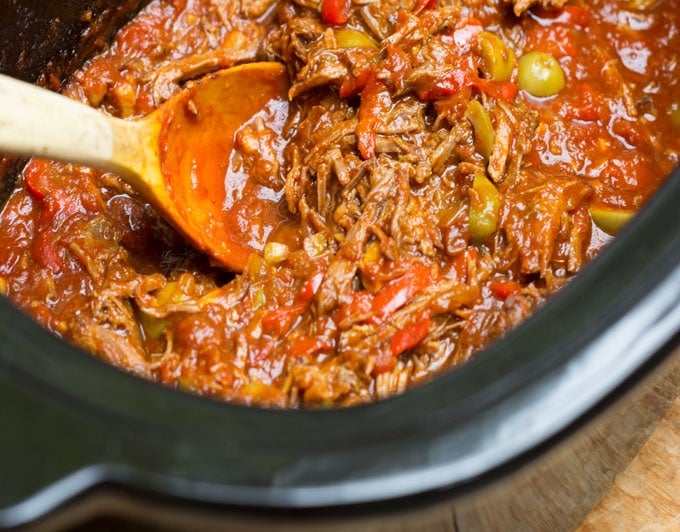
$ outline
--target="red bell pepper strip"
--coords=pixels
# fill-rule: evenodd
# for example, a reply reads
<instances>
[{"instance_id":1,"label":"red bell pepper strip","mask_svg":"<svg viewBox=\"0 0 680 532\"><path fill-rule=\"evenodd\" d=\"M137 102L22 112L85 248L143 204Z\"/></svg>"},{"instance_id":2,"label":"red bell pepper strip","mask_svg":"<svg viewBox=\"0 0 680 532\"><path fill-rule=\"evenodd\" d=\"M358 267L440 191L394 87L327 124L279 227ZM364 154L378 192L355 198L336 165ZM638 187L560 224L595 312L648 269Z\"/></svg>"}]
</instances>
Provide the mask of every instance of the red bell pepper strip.
<instances>
[{"instance_id":1,"label":"red bell pepper strip","mask_svg":"<svg viewBox=\"0 0 680 532\"><path fill-rule=\"evenodd\" d=\"M479 91L497 99L503 100L510 103L514 101L518 91L517 83L489 80L481 78L475 81L474 85Z\"/></svg>"},{"instance_id":2,"label":"red bell pepper strip","mask_svg":"<svg viewBox=\"0 0 680 532\"><path fill-rule=\"evenodd\" d=\"M303 336L298 336L290 340L287 351L290 356L295 357L300 357L305 355L312 356L325 349L329 349L331 346L327 340L317 337L313 337L302 335Z\"/></svg>"},{"instance_id":3,"label":"red bell pepper strip","mask_svg":"<svg viewBox=\"0 0 680 532\"><path fill-rule=\"evenodd\" d=\"M405 84L405 79L406 75L411 68L409 57L404 50L392 44L388 44L386 48L386 64L388 69L391 73L392 82L394 86L398 91L403 91Z\"/></svg>"},{"instance_id":4,"label":"red bell pepper strip","mask_svg":"<svg viewBox=\"0 0 680 532\"><path fill-rule=\"evenodd\" d=\"M387 113L391 105L391 98L388 90L384 83L376 78L374 72L369 78L361 94L361 102L358 114L358 123L356 128L356 132L359 152L364 160L370 159L375 156L376 143L375 130L378 121L378 117Z\"/></svg>"},{"instance_id":5,"label":"red bell pepper strip","mask_svg":"<svg viewBox=\"0 0 680 532\"><path fill-rule=\"evenodd\" d=\"M464 88L473 86L475 79L470 71L458 68L450 70L443 76L428 87L423 89L417 89L416 94L421 101L435 101L450 96L459 92Z\"/></svg>"},{"instance_id":6,"label":"red bell pepper strip","mask_svg":"<svg viewBox=\"0 0 680 532\"><path fill-rule=\"evenodd\" d=\"M321 17L324 23L332 25L343 25L348 21L351 8L351 0L322 0L321 9Z\"/></svg>"},{"instance_id":7,"label":"red bell pepper strip","mask_svg":"<svg viewBox=\"0 0 680 532\"><path fill-rule=\"evenodd\" d=\"M54 175L53 164L47 161L37 160L32 160L27 165L24 171L24 176L27 189L40 205L41 209L32 250L33 259L54 274L61 270L64 264L65 248L59 244L60 238L56 237L55 223L57 225L74 214L82 210L81 200L73 195L66 192L54 183Z\"/></svg>"},{"instance_id":8,"label":"red bell pepper strip","mask_svg":"<svg viewBox=\"0 0 680 532\"><path fill-rule=\"evenodd\" d=\"M337 324L354 317L354 321L361 321L377 325L383 322L396 311L407 303L414 297L433 283L429 268L416 262L405 274L390 281L375 295L365 290L355 294L350 302L341 305L332 317Z\"/></svg>"},{"instance_id":9,"label":"red bell pepper strip","mask_svg":"<svg viewBox=\"0 0 680 532\"><path fill-rule=\"evenodd\" d=\"M311 302L311 301L321 285L325 275L324 271L319 271L312 274L306 279L296 297L296 303L305 304Z\"/></svg>"},{"instance_id":10,"label":"red bell pepper strip","mask_svg":"<svg viewBox=\"0 0 680 532\"><path fill-rule=\"evenodd\" d=\"M390 344L390 350L393 357L396 357L402 353L416 346L425 339L429 331L431 324L431 318L426 315L419 318L414 322L409 324L403 329L397 332L392 338Z\"/></svg>"},{"instance_id":11,"label":"red bell pepper strip","mask_svg":"<svg viewBox=\"0 0 680 532\"><path fill-rule=\"evenodd\" d=\"M361 93L364 89L372 73L372 70L362 70L362 71L353 76L348 78L343 81L339 89L339 96L342 98L348 98L353 97Z\"/></svg>"},{"instance_id":12,"label":"red bell pepper strip","mask_svg":"<svg viewBox=\"0 0 680 532\"><path fill-rule=\"evenodd\" d=\"M49 270L52 274L56 274L60 272L64 264L63 256L63 248L58 248L53 236L52 232L45 231L37 233L33 244L32 253L33 259L41 265Z\"/></svg>"},{"instance_id":13,"label":"red bell pepper strip","mask_svg":"<svg viewBox=\"0 0 680 532\"><path fill-rule=\"evenodd\" d=\"M24 170L24 176L27 189L36 199L43 200L50 190L49 177L51 175L50 170L50 162L39 160L31 160L26 166Z\"/></svg>"},{"instance_id":14,"label":"red bell pepper strip","mask_svg":"<svg viewBox=\"0 0 680 532\"><path fill-rule=\"evenodd\" d=\"M417 90L416 95L423 101L432 101L442 99L457 93L466 88L475 88L481 92L495 98L510 102L514 102L518 89L516 83L487 80L479 77L469 69L465 68L453 68L427 88Z\"/></svg>"},{"instance_id":15,"label":"red bell pepper strip","mask_svg":"<svg viewBox=\"0 0 680 532\"><path fill-rule=\"evenodd\" d=\"M300 315L305 311L306 304L296 303L290 306L277 308L266 313L262 318L262 328L265 333L280 336L285 335L291 328Z\"/></svg>"},{"instance_id":16,"label":"red bell pepper strip","mask_svg":"<svg viewBox=\"0 0 680 532\"><path fill-rule=\"evenodd\" d=\"M408 325L403 330L399 331L391 338L389 350L381 350L376 356L371 374L375 376L391 371L396 364L398 355L414 347L424 340L428 334L431 323L430 317L424 314Z\"/></svg>"},{"instance_id":17,"label":"red bell pepper strip","mask_svg":"<svg viewBox=\"0 0 680 532\"><path fill-rule=\"evenodd\" d=\"M387 283L376 295L372 302L372 316L370 321L375 324L381 323L423 290L432 284L432 279L429 268L421 264L416 263L403 275Z\"/></svg>"}]
</instances>

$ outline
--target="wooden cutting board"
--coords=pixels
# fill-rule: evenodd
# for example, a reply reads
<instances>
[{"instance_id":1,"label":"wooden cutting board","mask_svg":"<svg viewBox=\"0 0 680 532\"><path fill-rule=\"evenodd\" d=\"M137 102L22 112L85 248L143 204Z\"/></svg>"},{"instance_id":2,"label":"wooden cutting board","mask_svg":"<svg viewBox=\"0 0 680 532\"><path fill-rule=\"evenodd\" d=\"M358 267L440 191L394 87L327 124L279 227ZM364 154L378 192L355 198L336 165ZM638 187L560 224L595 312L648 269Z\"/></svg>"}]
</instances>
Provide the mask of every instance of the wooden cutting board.
<instances>
[{"instance_id":1,"label":"wooden cutting board","mask_svg":"<svg viewBox=\"0 0 680 532\"><path fill-rule=\"evenodd\" d=\"M610 531L624 531L675 532L680 531L680 395L674 401L648 440L625 470L618 476L611 490L590 513L578 527L577 532Z\"/></svg>"}]
</instances>

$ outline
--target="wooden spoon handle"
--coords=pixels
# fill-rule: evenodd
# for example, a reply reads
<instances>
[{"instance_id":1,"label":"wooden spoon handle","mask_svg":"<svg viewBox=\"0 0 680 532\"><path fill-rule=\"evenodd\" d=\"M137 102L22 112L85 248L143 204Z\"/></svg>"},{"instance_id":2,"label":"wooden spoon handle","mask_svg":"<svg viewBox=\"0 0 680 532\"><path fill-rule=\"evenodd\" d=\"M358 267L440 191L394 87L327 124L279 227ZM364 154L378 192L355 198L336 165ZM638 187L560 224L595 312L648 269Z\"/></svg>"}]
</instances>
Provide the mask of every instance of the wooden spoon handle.
<instances>
[{"instance_id":1,"label":"wooden spoon handle","mask_svg":"<svg viewBox=\"0 0 680 532\"><path fill-rule=\"evenodd\" d=\"M49 159L82 164L108 170L116 170L111 160L114 152L114 135L111 120L91 108L58 94L0 74L0 152L24 156L33 156Z\"/></svg>"}]
</instances>

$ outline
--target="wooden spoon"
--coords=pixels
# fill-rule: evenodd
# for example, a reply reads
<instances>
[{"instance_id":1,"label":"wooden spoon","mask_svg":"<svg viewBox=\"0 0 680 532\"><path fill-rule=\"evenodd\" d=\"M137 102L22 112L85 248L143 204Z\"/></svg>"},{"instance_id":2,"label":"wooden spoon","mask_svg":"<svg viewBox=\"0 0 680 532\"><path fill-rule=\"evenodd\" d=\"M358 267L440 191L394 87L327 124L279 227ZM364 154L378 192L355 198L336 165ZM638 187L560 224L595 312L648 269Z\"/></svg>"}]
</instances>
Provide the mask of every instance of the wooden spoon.
<instances>
[{"instance_id":1,"label":"wooden spoon","mask_svg":"<svg viewBox=\"0 0 680 532\"><path fill-rule=\"evenodd\" d=\"M261 251L269 234L288 219L279 194L254 180L241 169L232 167L237 150L233 150L237 132L255 120L280 136L287 114L287 97L288 83L285 67L278 63L261 62L244 65L220 71L192 83L143 119L127 120L112 118L63 96L5 76L0 76L0 152L71 162L115 172L129 184L198 249L208 254L217 264L236 271L243 269L251 252Z\"/></svg>"}]
</instances>

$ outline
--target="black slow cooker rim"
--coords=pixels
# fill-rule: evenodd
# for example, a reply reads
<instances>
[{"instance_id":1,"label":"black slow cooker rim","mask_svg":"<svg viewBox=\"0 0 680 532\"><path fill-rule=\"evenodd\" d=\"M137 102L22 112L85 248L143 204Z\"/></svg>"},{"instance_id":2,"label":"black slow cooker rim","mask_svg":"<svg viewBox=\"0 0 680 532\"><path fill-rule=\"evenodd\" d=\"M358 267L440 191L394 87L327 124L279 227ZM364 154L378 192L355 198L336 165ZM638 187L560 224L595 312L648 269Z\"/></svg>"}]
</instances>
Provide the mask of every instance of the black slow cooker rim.
<instances>
[{"instance_id":1,"label":"black slow cooker rim","mask_svg":"<svg viewBox=\"0 0 680 532\"><path fill-rule=\"evenodd\" d=\"M678 342L680 297L680 241L677 204L680 199L680 172L676 171L616 242L582 272L580 276L523 325L464 366L404 394L379 403L341 411L309 412L267 411L218 403L172 391L123 373L58 340L13 307L6 299L0 298L0 413L6 431L0 442L0 474L11 482L0 482L0 527L26 522L45 513L92 486L108 482L190 500L258 507L305 508L365 503L471 484L475 478L540 446L617 389L641 366L659 364ZM498 431L514 408L529 411L532 390L557 388L581 367L589 396L568 412L558 411L549 427L535 431L512 450L504 449ZM656 336L633 330L645 343L620 371L610 375L590 374L586 362L597 358L598 338L625 328L626 320L646 313ZM455 460L445 452L490 443L490 461L474 470L451 470ZM417 473L425 468L443 467L437 478L424 479L422 475L404 489L394 481L399 473ZM74 41L62 45L64 61L68 61L79 31L69 32ZM41 64L28 62L16 63L34 74ZM611 347L624 359L629 343ZM35 448L43 454L41 467L34 466ZM78 9L88 2L75 2L73 21L79 20ZM505 429L522 430L514 424L506 423ZM553 396L572 402L564 393Z\"/></svg>"},{"instance_id":2,"label":"black slow cooker rim","mask_svg":"<svg viewBox=\"0 0 680 532\"><path fill-rule=\"evenodd\" d=\"M559 386L568 366L580 364L602 334L637 312L664 313L653 320L668 318L669 313L657 306L662 299L673 310L657 336L624 373L594 381L587 373L582 377L593 399L602 400L668 342L676 342L680 323L679 309L680 241L677 204L680 197L680 171L676 171L625 231L565 289L516 330L461 367L401 395L370 405L335 411L272 411L219 403L173 391L120 372L50 335L4 300L0 300L0 373L8 374L43 403L59 404L79 417L84 431L95 432L108 425L119 438L120 452L89 452L78 465L65 464L60 477L72 480L73 491L61 491L64 498L104 481L133 485L151 491L217 503L279 507L314 507L379 500L468 483L486 471L451 472L430 482L417 475L422 465L445 465L449 458L419 456L463 435L465 427L487 417L498 420L498 405L509 404L535 385ZM577 412L561 415L538 437L511 451L499 452L488 463L489 470L530 450L554 435L597 402L592 399ZM143 467L129 444L164 453L150 468ZM489 439L490 430L479 430L467 444L473 447ZM50 482L41 479L42 512L46 511ZM407 478L413 472L408 489L396 488L395 478ZM226 469L247 455L249 461L232 473ZM188 461L180 455L188 450L195 456ZM335 465L324 471L325 460L333 460ZM210 472L210 465L226 468L220 472ZM368 461L385 453L377 465ZM276 463L260 465L273 457Z\"/></svg>"}]
</instances>

